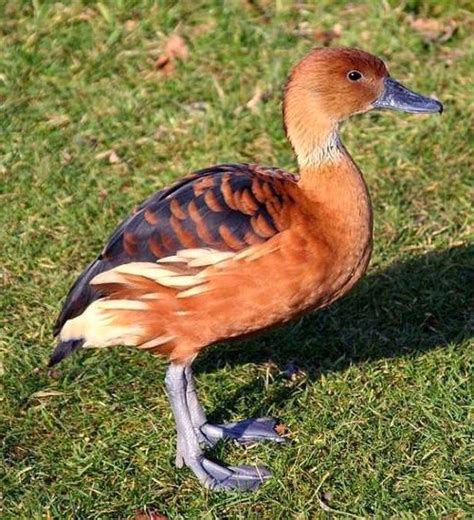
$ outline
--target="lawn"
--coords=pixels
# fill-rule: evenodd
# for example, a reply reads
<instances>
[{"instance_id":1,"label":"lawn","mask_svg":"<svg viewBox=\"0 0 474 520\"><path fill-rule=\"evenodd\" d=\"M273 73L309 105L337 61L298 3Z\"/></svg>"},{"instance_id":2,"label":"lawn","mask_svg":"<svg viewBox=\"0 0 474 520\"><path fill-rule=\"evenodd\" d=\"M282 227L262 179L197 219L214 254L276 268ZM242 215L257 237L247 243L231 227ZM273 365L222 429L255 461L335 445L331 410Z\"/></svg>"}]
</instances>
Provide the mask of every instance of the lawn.
<instances>
[{"instance_id":1,"label":"lawn","mask_svg":"<svg viewBox=\"0 0 474 520\"><path fill-rule=\"evenodd\" d=\"M229 1L159 2L144 1L56 2L5 0L0 7L0 273L1 367L0 434L2 441L0 518L4 519L145 518L140 512L154 511L170 518L241 519L378 518L473 518L472 486L473 317L471 310L473 290L473 115L474 19L466 1L344 2ZM291 64L314 45L359 46L383 57L396 77L418 92L437 95L446 105L441 118L377 112L355 118L343 127L343 140L366 175L375 213L375 249L368 275L350 295L330 308L245 344L213 347L195 365L201 396L212 419L220 421L259 415L276 415L285 425L291 442L284 446L262 445L245 448L220 444L212 454L233 463L265 464L275 476L255 493L213 493L202 489L190 471L174 469L174 426L164 390L165 361L128 349L82 351L49 372L44 368L54 343L50 330L66 291L121 218L149 194L192 170L222 162L259 162L295 170L295 162L281 125L281 90Z\"/></svg>"}]
</instances>

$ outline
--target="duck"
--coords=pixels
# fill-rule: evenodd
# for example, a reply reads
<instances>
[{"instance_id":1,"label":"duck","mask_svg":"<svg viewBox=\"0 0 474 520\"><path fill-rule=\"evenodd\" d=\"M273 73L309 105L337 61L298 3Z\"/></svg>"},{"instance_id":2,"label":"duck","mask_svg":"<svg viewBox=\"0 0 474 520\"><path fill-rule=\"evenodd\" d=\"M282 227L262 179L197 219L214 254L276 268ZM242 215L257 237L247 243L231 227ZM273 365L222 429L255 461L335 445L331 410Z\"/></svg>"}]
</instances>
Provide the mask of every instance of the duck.
<instances>
[{"instance_id":1,"label":"duck","mask_svg":"<svg viewBox=\"0 0 474 520\"><path fill-rule=\"evenodd\" d=\"M191 366L197 355L208 346L247 337L285 323L317 309L326 307L349 292L365 273L372 252L373 218L368 189L361 172L340 139L340 125L351 116L377 109L419 113L441 113L444 107L438 100L415 93L391 77L383 60L358 48L314 48L293 67L283 91L283 119L285 132L297 158L298 174L258 164L222 164L199 170L150 196L119 224L98 256L84 270L69 291L53 330L59 340L48 361L51 367L82 347L130 346L169 359L165 385L176 427L176 467L188 467L205 487L216 490L254 490L272 476L267 467L231 466L209 458L207 450L222 440L232 440L243 445L263 441L284 442L272 417L252 418L226 424L210 424L199 400Z\"/></svg>"}]
</instances>

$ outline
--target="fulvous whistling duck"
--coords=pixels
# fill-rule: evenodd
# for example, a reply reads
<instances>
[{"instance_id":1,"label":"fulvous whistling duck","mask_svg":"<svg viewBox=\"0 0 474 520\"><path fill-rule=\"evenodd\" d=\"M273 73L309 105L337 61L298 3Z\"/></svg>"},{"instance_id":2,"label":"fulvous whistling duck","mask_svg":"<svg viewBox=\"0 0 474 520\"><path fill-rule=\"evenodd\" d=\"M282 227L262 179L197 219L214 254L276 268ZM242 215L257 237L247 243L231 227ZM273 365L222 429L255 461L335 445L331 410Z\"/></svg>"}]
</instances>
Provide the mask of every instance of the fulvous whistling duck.
<instances>
[{"instance_id":1,"label":"fulvous whistling duck","mask_svg":"<svg viewBox=\"0 0 474 520\"><path fill-rule=\"evenodd\" d=\"M339 125L351 115L379 108L416 113L442 113L442 103L412 92L390 77L383 60L360 50L317 48L308 53L292 70L284 92L283 110L286 133L297 157L299 176L277 168L248 164L224 164L200 170L151 196L117 227L100 255L90 263L71 288L54 329L60 340L50 359L51 367L78 348L129 345L170 358L165 382L177 430L176 467L188 466L205 486L215 489L254 489L271 475L267 468L230 467L208 460L202 448L213 445L220 439L233 439L242 443L283 440L275 430L275 420L266 417L221 425L209 424L197 396L191 368L192 361L204 347L232 338L239 338L288 321L303 314L328 305L348 292L366 271L372 248L372 210L367 188L360 171L339 139Z\"/></svg>"}]
</instances>

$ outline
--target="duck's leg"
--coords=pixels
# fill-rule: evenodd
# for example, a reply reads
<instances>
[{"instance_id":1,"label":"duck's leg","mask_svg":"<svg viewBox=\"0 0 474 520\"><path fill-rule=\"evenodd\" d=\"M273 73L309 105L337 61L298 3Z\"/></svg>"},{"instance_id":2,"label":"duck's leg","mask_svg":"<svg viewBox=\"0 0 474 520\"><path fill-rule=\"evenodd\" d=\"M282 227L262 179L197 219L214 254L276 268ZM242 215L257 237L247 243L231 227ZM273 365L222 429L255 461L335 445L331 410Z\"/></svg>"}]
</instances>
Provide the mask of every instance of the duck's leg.
<instances>
[{"instance_id":1,"label":"duck's leg","mask_svg":"<svg viewBox=\"0 0 474 520\"><path fill-rule=\"evenodd\" d=\"M274 418L263 418L247 419L242 421L223 424L213 425L208 423L205 413L197 397L197 393L191 366L189 365L185 368L186 388L186 396L188 408L193 426L200 442L212 446L220 440L232 439L241 444L250 444L263 441L285 442L285 439L278 435L275 429L277 422Z\"/></svg>"},{"instance_id":2,"label":"duck's leg","mask_svg":"<svg viewBox=\"0 0 474 520\"><path fill-rule=\"evenodd\" d=\"M189 467L202 483L210 489L232 489L251 490L255 489L265 480L271 476L270 472L263 467L237 466L225 466L212 461L206 458L199 444L188 408L186 397L186 389L185 366L171 363L166 376L165 382L176 425L177 435L177 462Z\"/></svg>"}]
</instances>

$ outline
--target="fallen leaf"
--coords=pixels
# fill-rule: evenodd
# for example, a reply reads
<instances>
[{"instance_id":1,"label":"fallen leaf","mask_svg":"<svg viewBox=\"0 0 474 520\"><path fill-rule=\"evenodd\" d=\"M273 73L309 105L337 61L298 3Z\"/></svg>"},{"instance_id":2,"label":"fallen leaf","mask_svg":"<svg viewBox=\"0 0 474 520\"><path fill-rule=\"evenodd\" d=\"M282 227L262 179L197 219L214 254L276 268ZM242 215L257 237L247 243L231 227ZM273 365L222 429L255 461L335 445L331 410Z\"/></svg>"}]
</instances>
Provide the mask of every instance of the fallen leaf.
<instances>
[{"instance_id":1,"label":"fallen leaf","mask_svg":"<svg viewBox=\"0 0 474 520\"><path fill-rule=\"evenodd\" d=\"M412 16L408 16L408 21L412 29L419 33L426 42L431 42L442 43L448 41L453 36L457 29L457 23L452 19L446 21L432 18L415 18Z\"/></svg>"},{"instance_id":2,"label":"fallen leaf","mask_svg":"<svg viewBox=\"0 0 474 520\"><path fill-rule=\"evenodd\" d=\"M165 46L164 53L169 56L183 61L187 59L189 53L188 48L184 40L181 36L174 34L168 40Z\"/></svg>"},{"instance_id":3,"label":"fallen leaf","mask_svg":"<svg viewBox=\"0 0 474 520\"><path fill-rule=\"evenodd\" d=\"M288 431L287 427L283 424L281 422L274 427L275 432L279 435L285 435Z\"/></svg>"},{"instance_id":4,"label":"fallen leaf","mask_svg":"<svg viewBox=\"0 0 474 520\"><path fill-rule=\"evenodd\" d=\"M170 75L174 72L175 68L174 62L170 57L165 55L161 55L156 61L155 63L155 67L156 69L161 71L162 73L166 75Z\"/></svg>"},{"instance_id":5,"label":"fallen leaf","mask_svg":"<svg viewBox=\"0 0 474 520\"><path fill-rule=\"evenodd\" d=\"M151 510L141 509L140 510L136 510L134 514L134 520L168 520L167 516L160 513L155 510Z\"/></svg>"},{"instance_id":6,"label":"fallen leaf","mask_svg":"<svg viewBox=\"0 0 474 520\"><path fill-rule=\"evenodd\" d=\"M326 47L331 45L332 41L341 37L342 31L342 25L338 23L333 26L333 28L328 30L323 31L321 30L315 31L314 36L315 40L322 44L322 45Z\"/></svg>"},{"instance_id":7,"label":"fallen leaf","mask_svg":"<svg viewBox=\"0 0 474 520\"><path fill-rule=\"evenodd\" d=\"M125 21L124 26L126 31L131 32L138 26L138 21L132 19L128 19L130 20Z\"/></svg>"},{"instance_id":8,"label":"fallen leaf","mask_svg":"<svg viewBox=\"0 0 474 520\"><path fill-rule=\"evenodd\" d=\"M160 71L165 75L170 75L174 72L176 60L185 61L188 57L189 53L188 48L184 40L181 36L175 34L170 36L166 43L162 54L157 59L155 62L155 69Z\"/></svg>"}]
</instances>

